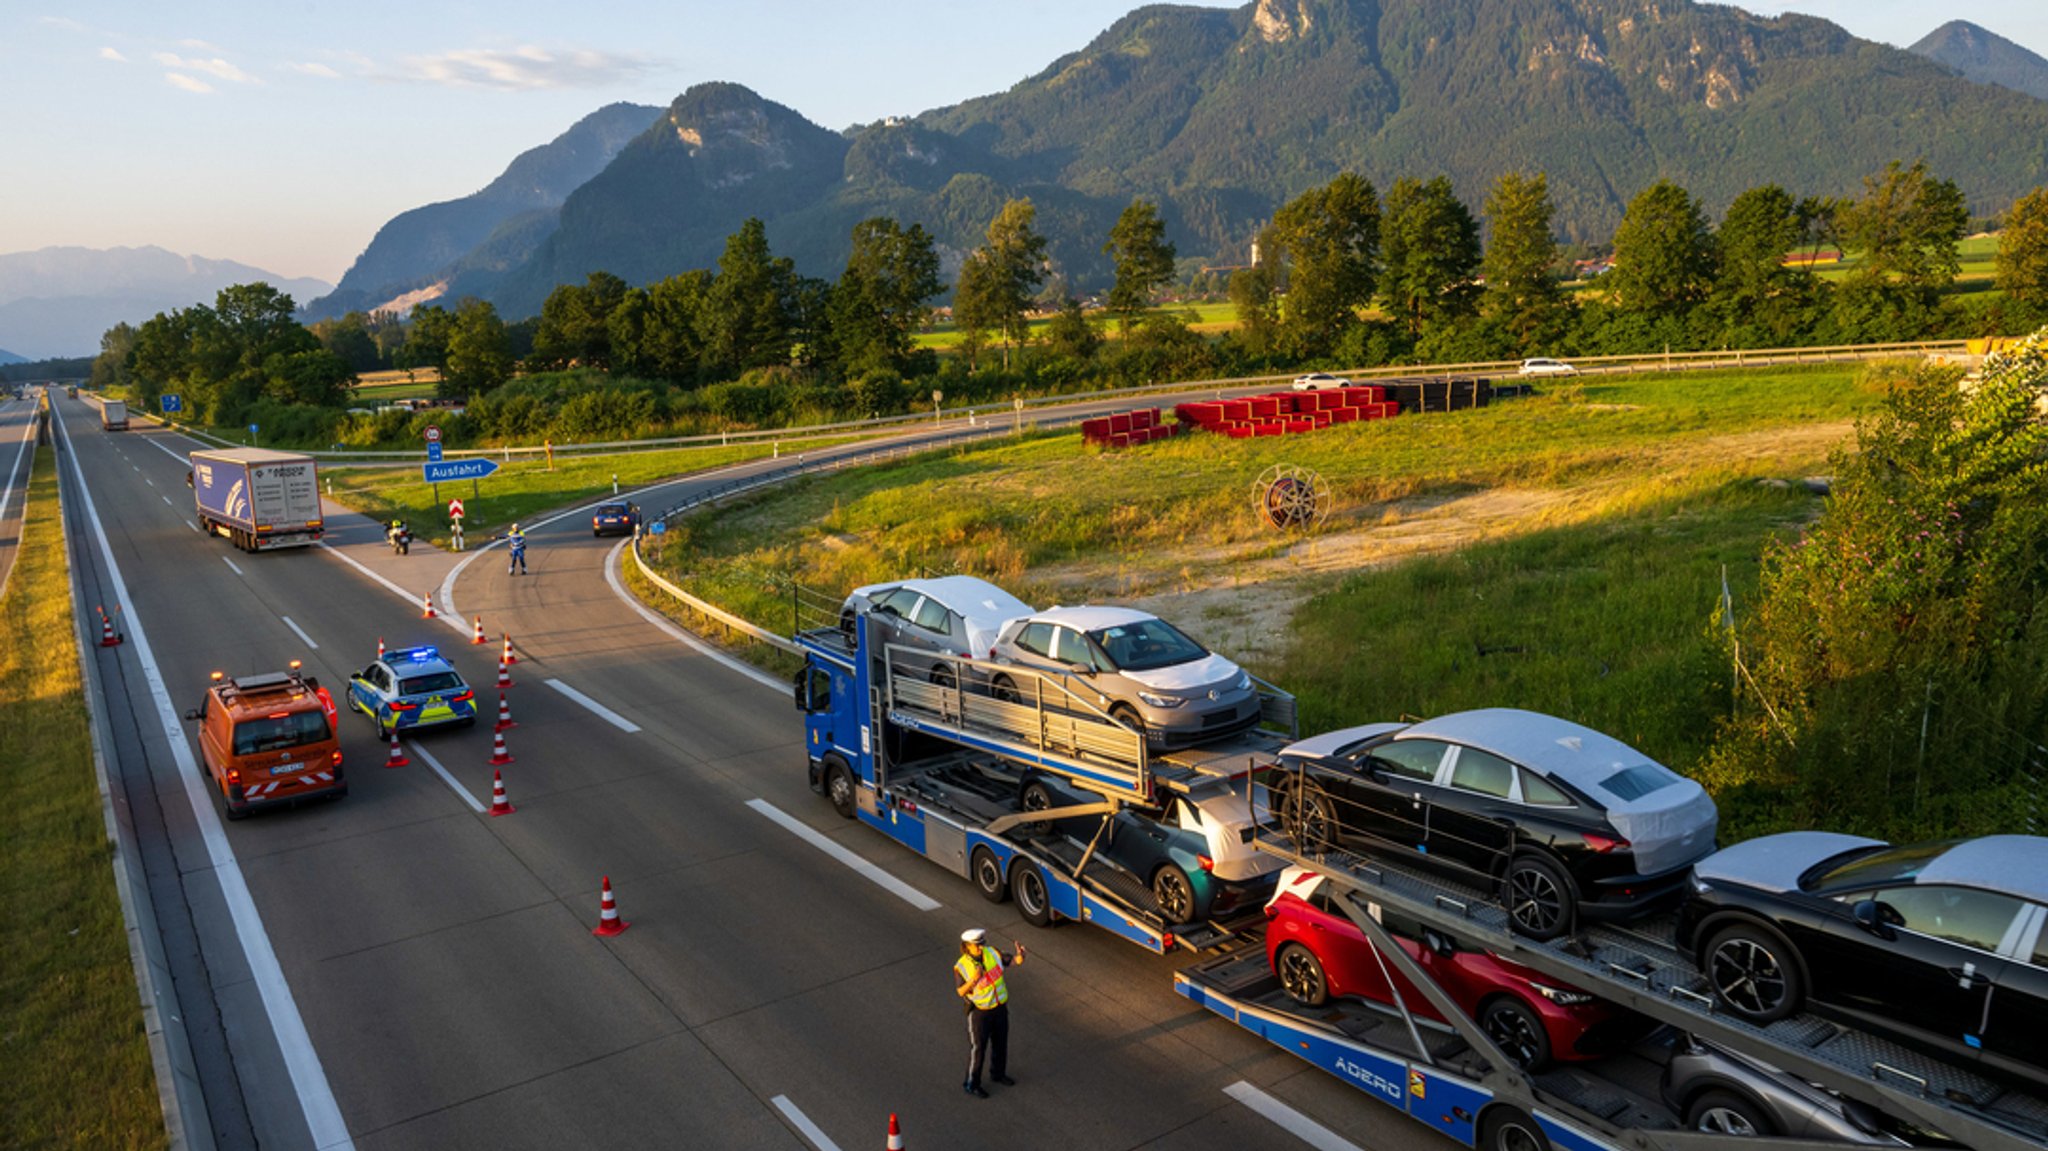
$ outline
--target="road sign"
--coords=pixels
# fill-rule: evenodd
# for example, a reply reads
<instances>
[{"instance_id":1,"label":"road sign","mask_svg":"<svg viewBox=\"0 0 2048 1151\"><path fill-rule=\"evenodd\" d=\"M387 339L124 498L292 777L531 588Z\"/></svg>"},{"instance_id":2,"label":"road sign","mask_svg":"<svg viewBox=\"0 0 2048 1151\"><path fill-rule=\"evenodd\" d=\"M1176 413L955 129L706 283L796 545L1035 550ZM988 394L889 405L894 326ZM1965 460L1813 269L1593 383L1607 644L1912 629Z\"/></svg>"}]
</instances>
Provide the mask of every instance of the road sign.
<instances>
[{"instance_id":1,"label":"road sign","mask_svg":"<svg viewBox=\"0 0 2048 1151\"><path fill-rule=\"evenodd\" d=\"M442 433L438 426L430 425L423 430L423 436L426 442L431 445L438 444L442 441Z\"/></svg>"},{"instance_id":2,"label":"road sign","mask_svg":"<svg viewBox=\"0 0 2048 1151\"><path fill-rule=\"evenodd\" d=\"M665 534L666 530L666 526L665 521L658 520L653 523L649 529L652 534Z\"/></svg>"},{"instance_id":3,"label":"road sign","mask_svg":"<svg viewBox=\"0 0 2048 1151\"><path fill-rule=\"evenodd\" d=\"M436 483L464 479L478 479L489 476L499 468L497 462L484 458L474 458L448 462L423 464L422 470L425 483Z\"/></svg>"},{"instance_id":4,"label":"road sign","mask_svg":"<svg viewBox=\"0 0 2048 1151\"><path fill-rule=\"evenodd\" d=\"M427 452L429 463L442 463L442 444L438 441L429 441L427 445Z\"/></svg>"},{"instance_id":5,"label":"road sign","mask_svg":"<svg viewBox=\"0 0 2048 1151\"><path fill-rule=\"evenodd\" d=\"M458 519L462 518L465 514L463 502L458 498L450 500L448 507L448 513L451 518Z\"/></svg>"},{"instance_id":6,"label":"road sign","mask_svg":"<svg viewBox=\"0 0 2048 1151\"><path fill-rule=\"evenodd\" d=\"M252 423L247 426L249 434L253 436L259 434L260 430L259 425Z\"/></svg>"},{"instance_id":7,"label":"road sign","mask_svg":"<svg viewBox=\"0 0 2048 1151\"><path fill-rule=\"evenodd\" d=\"M162 394L160 398L161 410L166 413L182 412L182 397L177 394Z\"/></svg>"}]
</instances>

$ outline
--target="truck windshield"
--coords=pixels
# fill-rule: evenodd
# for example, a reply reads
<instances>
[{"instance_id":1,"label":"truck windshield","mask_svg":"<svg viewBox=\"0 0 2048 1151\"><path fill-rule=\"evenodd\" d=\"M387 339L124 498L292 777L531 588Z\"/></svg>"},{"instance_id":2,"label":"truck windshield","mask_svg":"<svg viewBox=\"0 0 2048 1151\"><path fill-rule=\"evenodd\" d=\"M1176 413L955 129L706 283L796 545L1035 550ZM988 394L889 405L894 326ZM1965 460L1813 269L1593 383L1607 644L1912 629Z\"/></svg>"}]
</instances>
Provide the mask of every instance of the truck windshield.
<instances>
[{"instance_id":1,"label":"truck windshield","mask_svg":"<svg viewBox=\"0 0 2048 1151\"><path fill-rule=\"evenodd\" d=\"M233 734L234 754L239 756L324 742L332 735L325 716L321 710L316 709L243 720L235 725Z\"/></svg>"}]
</instances>

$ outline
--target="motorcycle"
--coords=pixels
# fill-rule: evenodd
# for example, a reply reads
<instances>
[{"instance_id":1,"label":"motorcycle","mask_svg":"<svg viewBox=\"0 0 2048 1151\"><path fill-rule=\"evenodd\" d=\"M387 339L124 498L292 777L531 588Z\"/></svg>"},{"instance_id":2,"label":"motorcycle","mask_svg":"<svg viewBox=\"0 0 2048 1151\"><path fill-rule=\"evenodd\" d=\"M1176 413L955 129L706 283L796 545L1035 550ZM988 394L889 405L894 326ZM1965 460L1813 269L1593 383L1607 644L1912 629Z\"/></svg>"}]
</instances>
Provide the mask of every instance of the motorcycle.
<instances>
[{"instance_id":1,"label":"motorcycle","mask_svg":"<svg viewBox=\"0 0 2048 1151\"><path fill-rule=\"evenodd\" d=\"M394 524L387 528L387 539L393 550L394 555L408 555L412 534L407 526Z\"/></svg>"}]
</instances>

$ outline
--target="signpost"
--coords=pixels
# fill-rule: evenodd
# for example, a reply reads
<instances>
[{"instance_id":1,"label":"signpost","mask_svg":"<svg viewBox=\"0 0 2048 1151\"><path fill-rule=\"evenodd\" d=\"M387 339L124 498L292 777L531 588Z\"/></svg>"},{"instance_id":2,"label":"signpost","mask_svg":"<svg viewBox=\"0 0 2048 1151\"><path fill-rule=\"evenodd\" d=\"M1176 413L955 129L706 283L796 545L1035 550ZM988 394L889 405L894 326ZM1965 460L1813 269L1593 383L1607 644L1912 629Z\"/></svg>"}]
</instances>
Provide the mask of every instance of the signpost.
<instances>
[{"instance_id":1,"label":"signpost","mask_svg":"<svg viewBox=\"0 0 2048 1151\"><path fill-rule=\"evenodd\" d=\"M429 484L464 479L480 479L493 474L499 467L498 462L479 457L452 461L424 464L422 468L424 481Z\"/></svg>"},{"instance_id":2,"label":"signpost","mask_svg":"<svg viewBox=\"0 0 2048 1151\"><path fill-rule=\"evenodd\" d=\"M460 552L464 548L462 522L464 515L464 504L459 498L454 498L449 502L448 511L451 523L451 541L453 550Z\"/></svg>"},{"instance_id":3,"label":"signpost","mask_svg":"<svg viewBox=\"0 0 2048 1151\"><path fill-rule=\"evenodd\" d=\"M246 426L253 445L260 432L260 428L258 424L252 423Z\"/></svg>"}]
</instances>

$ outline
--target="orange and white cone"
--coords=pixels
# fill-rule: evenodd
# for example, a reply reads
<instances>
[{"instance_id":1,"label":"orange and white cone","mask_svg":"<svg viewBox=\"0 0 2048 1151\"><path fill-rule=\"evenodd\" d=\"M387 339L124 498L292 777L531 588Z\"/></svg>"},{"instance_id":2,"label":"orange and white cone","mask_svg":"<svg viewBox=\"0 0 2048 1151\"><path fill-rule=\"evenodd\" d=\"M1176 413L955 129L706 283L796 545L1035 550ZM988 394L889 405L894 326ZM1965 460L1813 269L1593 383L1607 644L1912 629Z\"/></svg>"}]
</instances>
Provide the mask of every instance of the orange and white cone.
<instances>
[{"instance_id":1,"label":"orange and white cone","mask_svg":"<svg viewBox=\"0 0 2048 1151\"><path fill-rule=\"evenodd\" d=\"M500 766L512 763L514 759L507 749L502 731L496 731L494 735L493 753L488 763L495 766Z\"/></svg>"},{"instance_id":2,"label":"orange and white cone","mask_svg":"<svg viewBox=\"0 0 2048 1151\"><path fill-rule=\"evenodd\" d=\"M511 814L516 810L509 802L505 791L501 772L494 772L493 796L492 805L487 813L494 817Z\"/></svg>"},{"instance_id":3,"label":"orange and white cone","mask_svg":"<svg viewBox=\"0 0 2048 1151\"><path fill-rule=\"evenodd\" d=\"M611 936L620 934L631 925L620 918L616 905L608 876L603 878L599 924L593 930L593 934L599 936Z\"/></svg>"},{"instance_id":4,"label":"orange and white cone","mask_svg":"<svg viewBox=\"0 0 2048 1151\"><path fill-rule=\"evenodd\" d=\"M102 619L103 627L99 647L110 647L119 645L122 641L122 637L116 634L112 626L111 619L101 608L100 613Z\"/></svg>"},{"instance_id":5,"label":"orange and white cone","mask_svg":"<svg viewBox=\"0 0 2048 1151\"><path fill-rule=\"evenodd\" d=\"M519 662L518 658L514 652L510 636L508 632L503 638L501 654L501 661L509 666Z\"/></svg>"},{"instance_id":6,"label":"orange and white cone","mask_svg":"<svg viewBox=\"0 0 2048 1151\"><path fill-rule=\"evenodd\" d=\"M887 1151L903 1151L904 1145L896 1113L891 1113L889 1121Z\"/></svg>"},{"instance_id":7,"label":"orange and white cone","mask_svg":"<svg viewBox=\"0 0 2048 1151\"><path fill-rule=\"evenodd\" d=\"M496 686L500 691L515 686L511 678L508 665L501 659Z\"/></svg>"},{"instance_id":8,"label":"orange and white cone","mask_svg":"<svg viewBox=\"0 0 2048 1151\"><path fill-rule=\"evenodd\" d=\"M397 732L394 728L390 736L390 748L388 757L384 766L388 768L395 768L408 766L410 761L403 751Z\"/></svg>"},{"instance_id":9,"label":"orange and white cone","mask_svg":"<svg viewBox=\"0 0 2048 1151\"><path fill-rule=\"evenodd\" d=\"M430 619L437 618L431 597L431 593L423 593L422 598L423 613L421 618L426 619Z\"/></svg>"},{"instance_id":10,"label":"orange and white cone","mask_svg":"<svg viewBox=\"0 0 2048 1151\"><path fill-rule=\"evenodd\" d=\"M504 693L500 692L498 716L493 730L500 732L518 726L511 716L508 698Z\"/></svg>"},{"instance_id":11,"label":"orange and white cone","mask_svg":"<svg viewBox=\"0 0 2048 1151\"><path fill-rule=\"evenodd\" d=\"M384 658L386 651L385 643L381 635L378 641L377 658L380 660Z\"/></svg>"},{"instance_id":12,"label":"orange and white cone","mask_svg":"<svg viewBox=\"0 0 2048 1151\"><path fill-rule=\"evenodd\" d=\"M474 617L472 645L486 645L488 641L483 629L480 617Z\"/></svg>"}]
</instances>

